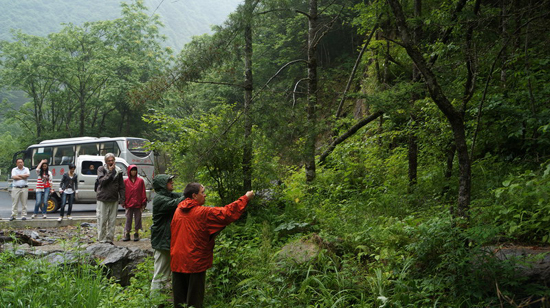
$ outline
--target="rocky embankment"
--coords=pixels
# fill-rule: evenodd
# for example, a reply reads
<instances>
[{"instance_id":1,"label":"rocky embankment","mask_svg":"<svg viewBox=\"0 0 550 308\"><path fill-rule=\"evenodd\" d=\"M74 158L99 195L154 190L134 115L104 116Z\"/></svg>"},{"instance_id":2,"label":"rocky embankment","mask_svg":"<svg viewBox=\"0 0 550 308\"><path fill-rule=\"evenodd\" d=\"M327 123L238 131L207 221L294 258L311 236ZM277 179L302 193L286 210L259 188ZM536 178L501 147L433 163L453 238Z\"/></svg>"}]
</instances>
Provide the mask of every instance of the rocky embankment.
<instances>
[{"instance_id":1,"label":"rocky embankment","mask_svg":"<svg viewBox=\"0 0 550 308\"><path fill-rule=\"evenodd\" d=\"M149 238L143 238L138 241L124 242L118 239L122 233L122 229L118 227L114 244L96 243L97 232L96 225L92 223L84 222L79 225L64 226L53 228L31 228L0 231L0 251L12 250L16 255L41 258L54 265L63 265L81 263L100 264L104 266L108 275L116 278L123 286L128 284L135 268L147 257L153 254Z\"/></svg>"}]
</instances>

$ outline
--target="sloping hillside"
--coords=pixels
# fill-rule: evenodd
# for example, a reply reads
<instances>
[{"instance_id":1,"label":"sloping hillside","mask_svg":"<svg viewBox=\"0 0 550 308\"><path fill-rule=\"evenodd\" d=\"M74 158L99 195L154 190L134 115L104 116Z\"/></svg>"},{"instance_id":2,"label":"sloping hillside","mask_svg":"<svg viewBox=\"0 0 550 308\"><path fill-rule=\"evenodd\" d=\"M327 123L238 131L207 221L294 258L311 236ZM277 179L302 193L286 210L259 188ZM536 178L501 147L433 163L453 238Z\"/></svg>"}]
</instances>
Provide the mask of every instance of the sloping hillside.
<instances>
[{"instance_id":1,"label":"sloping hillside","mask_svg":"<svg viewBox=\"0 0 550 308\"><path fill-rule=\"evenodd\" d=\"M108 0L97 0L93 1L83 0L0 0L0 40L7 40L11 38L9 29L20 29L25 33L42 36L52 32L60 31L62 23L68 23L81 24L86 21L92 21L112 19L120 17L120 1ZM242 0L144 0L145 5L153 12L159 15L165 27L162 31L168 38L166 44L178 51L195 35L199 35L210 32L211 25L221 24Z\"/></svg>"}]
</instances>

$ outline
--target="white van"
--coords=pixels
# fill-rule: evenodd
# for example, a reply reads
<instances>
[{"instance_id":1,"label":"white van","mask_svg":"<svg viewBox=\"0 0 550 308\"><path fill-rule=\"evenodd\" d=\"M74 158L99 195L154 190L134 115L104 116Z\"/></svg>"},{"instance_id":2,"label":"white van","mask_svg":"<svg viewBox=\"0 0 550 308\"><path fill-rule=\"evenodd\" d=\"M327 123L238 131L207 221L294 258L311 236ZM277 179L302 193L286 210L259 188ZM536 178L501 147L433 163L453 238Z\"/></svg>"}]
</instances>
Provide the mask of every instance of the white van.
<instances>
[{"instance_id":1,"label":"white van","mask_svg":"<svg viewBox=\"0 0 550 308\"><path fill-rule=\"evenodd\" d=\"M85 155L81 155L76 158L75 166L78 177L78 193L75 197L74 203L96 203L96 193L94 190L97 173L98 168L104 164L104 156ZM47 213L52 213L58 211L61 201L61 195L59 192L59 188L60 182L54 180L53 185L52 192L48 201ZM127 169L129 165L123 158L116 157L116 165L122 170L125 180L127 177ZM149 182L147 178L143 178L145 182L147 199L151 201L151 193L152 183ZM68 171L62 169L58 171L62 174ZM90 165L94 166L93 170L90 169Z\"/></svg>"}]
</instances>

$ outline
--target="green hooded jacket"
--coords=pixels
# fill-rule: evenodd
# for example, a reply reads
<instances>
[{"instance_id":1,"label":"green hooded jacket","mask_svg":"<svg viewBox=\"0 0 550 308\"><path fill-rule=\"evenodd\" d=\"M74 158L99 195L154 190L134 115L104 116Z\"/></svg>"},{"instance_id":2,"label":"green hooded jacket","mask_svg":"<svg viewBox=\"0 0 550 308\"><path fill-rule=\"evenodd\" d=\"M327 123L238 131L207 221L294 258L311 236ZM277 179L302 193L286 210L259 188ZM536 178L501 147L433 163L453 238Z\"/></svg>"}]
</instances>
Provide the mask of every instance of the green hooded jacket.
<instances>
[{"instance_id":1,"label":"green hooded jacket","mask_svg":"<svg viewBox=\"0 0 550 308\"><path fill-rule=\"evenodd\" d=\"M155 195L153 201L153 212L152 217L153 223L151 227L151 240L152 248L158 250L170 250L170 246L171 232L170 227L173 215L179 203L185 199L181 194L171 192L167 190L167 183L174 177L164 174L158 174L153 180L153 187L155 191Z\"/></svg>"}]
</instances>

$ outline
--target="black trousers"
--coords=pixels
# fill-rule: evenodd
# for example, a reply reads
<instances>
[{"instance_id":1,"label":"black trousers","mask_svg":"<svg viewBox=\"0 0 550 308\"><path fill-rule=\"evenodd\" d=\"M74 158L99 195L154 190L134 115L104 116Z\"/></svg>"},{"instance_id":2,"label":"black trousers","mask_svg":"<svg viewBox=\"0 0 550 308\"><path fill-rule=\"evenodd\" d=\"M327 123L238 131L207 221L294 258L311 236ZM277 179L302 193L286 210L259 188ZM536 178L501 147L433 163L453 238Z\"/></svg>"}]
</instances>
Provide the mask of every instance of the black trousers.
<instances>
[{"instance_id":1,"label":"black trousers","mask_svg":"<svg viewBox=\"0 0 550 308\"><path fill-rule=\"evenodd\" d=\"M172 284L174 300L174 307L176 308L192 306L196 308L202 308L205 291L205 283L206 271L199 273L184 273L172 272Z\"/></svg>"}]
</instances>

